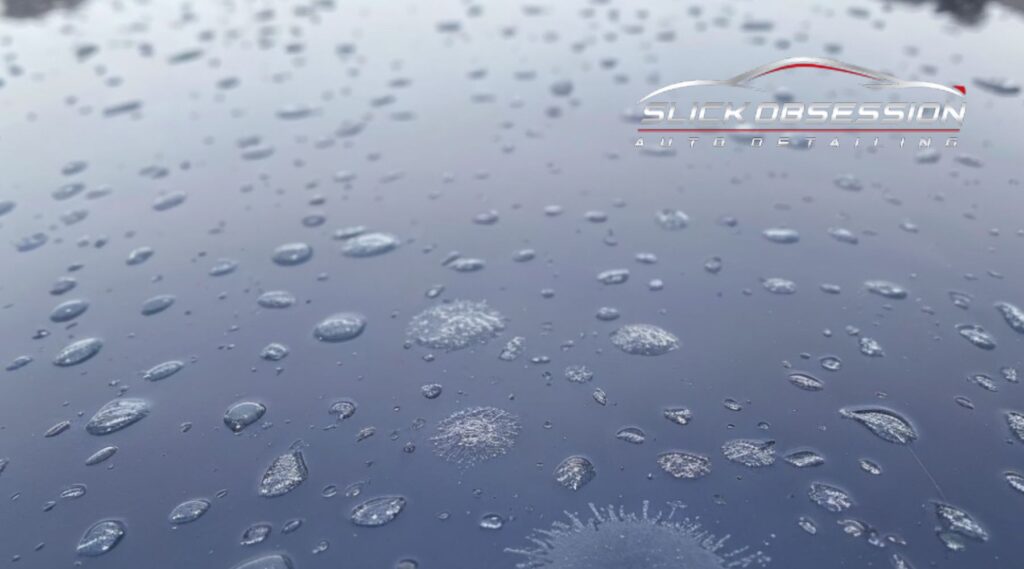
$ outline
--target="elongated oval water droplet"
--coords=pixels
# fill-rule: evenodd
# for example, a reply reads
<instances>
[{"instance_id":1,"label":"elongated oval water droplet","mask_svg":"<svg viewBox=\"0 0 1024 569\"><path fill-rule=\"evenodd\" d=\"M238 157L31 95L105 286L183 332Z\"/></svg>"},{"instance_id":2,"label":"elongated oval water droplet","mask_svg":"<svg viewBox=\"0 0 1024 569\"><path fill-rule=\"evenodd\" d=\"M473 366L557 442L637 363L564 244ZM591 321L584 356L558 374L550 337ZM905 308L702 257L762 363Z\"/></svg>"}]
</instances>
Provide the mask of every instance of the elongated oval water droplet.
<instances>
[{"instance_id":1,"label":"elongated oval water droplet","mask_svg":"<svg viewBox=\"0 0 1024 569\"><path fill-rule=\"evenodd\" d=\"M349 257L361 258L377 256L391 251L395 249L400 245L400 241L398 237L392 234L386 233L374 232L372 233L365 233L346 240L342 247L342 254Z\"/></svg>"},{"instance_id":2,"label":"elongated oval water droplet","mask_svg":"<svg viewBox=\"0 0 1024 569\"><path fill-rule=\"evenodd\" d=\"M272 261L281 266L293 266L301 264L309 260L313 254L313 250L311 246L305 243L299 242L289 243L280 246L275 249L272 255Z\"/></svg>"},{"instance_id":3,"label":"elongated oval water droplet","mask_svg":"<svg viewBox=\"0 0 1024 569\"><path fill-rule=\"evenodd\" d=\"M368 500L358 505L352 510L350 518L355 525L365 527L376 527L384 525L396 519L403 510L406 504L405 498L400 496L383 496Z\"/></svg>"},{"instance_id":4,"label":"elongated oval water droplet","mask_svg":"<svg viewBox=\"0 0 1024 569\"><path fill-rule=\"evenodd\" d=\"M81 538L76 549L79 556L97 557L108 552L118 544L126 533L126 527L122 522L115 520L103 520L90 527Z\"/></svg>"},{"instance_id":5,"label":"elongated oval water droplet","mask_svg":"<svg viewBox=\"0 0 1024 569\"><path fill-rule=\"evenodd\" d=\"M98 338L86 338L74 342L62 349L55 357L53 363L58 366L65 367L76 365L84 362L95 356L103 348L103 341Z\"/></svg>"},{"instance_id":6,"label":"elongated oval water droplet","mask_svg":"<svg viewBox=\"0 0 1024 569\"><path fill-rule=\"evenodd\" d=\"M105 435L125 428L145 418L149 414L150 406L146 400L135 398L125 398L112 400L99 409L86 425L86 431L93 435Z\"/></svg>"},{"instance_id":7,"label":"elongated oval water droplet","mask_svg":"<svg viewBox=\"0 0 1024 569\"><path fill-rule=\"evenodd\" d=\"M67 322L76 318L85 312L89 307L89 303L81 299L73 299L64 302L56 306L50 313L50 320L56 323L60 323Z\"/></svg>"},{"instance_id":8,"label":"elongated oval water droplet","mask_svg":"<svg viewBox=\"0 0 1024 569\"><path fill-rule=\"evenodd\" d=\"M955 328L961 336L975 346L985 350L993 350L996 346L995 338L981 326L976 324L959 324Z\"/></svg>"},{"instance_id":9,"label":"elongated oval water droplet","mask_svg":"<svg viewBox=\"0 0 1024 569\"><path fill-rule=\"evenodd\" d=\"M352 312L342 312L330 316L318 323L314 330L314 335L319 341L334 343L351 340L359 336L363 331L366 325L366 320L363 315Z\"/></svg>"},{"instance_id":10,"label":"elongated oval water droplet","mask_svg":"<svg viewBox=\"0 0 1024 569\"><path fill-rule=\"evenodd\" d=\"M905 445L916 439L918 435L909 421L890 410L879 408L842 408L839 413L843 417L855 420L866 427L876 435L887 442Z\"/></svg>"},{"instance_id":11,"label":"elongated oval water droplet","mask_svg":"<svg viewBox=\"0 0 1024 569\"><path fill-rule=\"evenodd\" d=\"M183 369L185 365L183 361L171 360L154 366L144 373L143 379L149 381L159 381L168 378Z\"/></svg>"},{"instance_id":12,"label":"elongated oval water droplet","mask_svg":"<svg viewBox=\"0 0 1024 569\"><path fill-rule=\"evenodd\" d=\"M184 502L175 507L169 515L169 520L172 525L180 525L196 521L208 511L211 505L209 501L205 499L192 499Z\"/></svg>"},{"instance_id":13,"label":"elongated oval water droplet","mask_svg":"<svg viewBox=\"0 0 1024 569\"><path fill-rule=\"evenodd\" d=\"M84 463L88 466L93 466L101 463L112 457L118 450L118 446L107 446L97 451L88 457Z\"/></svg>"}]
</instances>

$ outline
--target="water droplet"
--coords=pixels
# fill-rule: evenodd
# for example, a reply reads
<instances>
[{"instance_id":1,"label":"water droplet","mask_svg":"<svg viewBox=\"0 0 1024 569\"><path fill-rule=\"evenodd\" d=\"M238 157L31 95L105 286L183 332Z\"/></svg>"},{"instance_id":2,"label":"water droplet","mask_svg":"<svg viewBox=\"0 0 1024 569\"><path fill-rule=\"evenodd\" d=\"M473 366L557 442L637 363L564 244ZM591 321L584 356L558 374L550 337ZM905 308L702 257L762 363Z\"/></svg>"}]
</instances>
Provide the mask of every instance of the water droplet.
<instances>
[{"instance_id":1,"label":"water droplet","mask_svg":"<svg viewBox=\"0 0 1024 569\"><path fill-rule=\"evenodd\" d=\"M1011 488L1023 494L1024 494L1024 475L1016 472L1006 472L1004 476Z\"/></svg>"},{"instance_id":2,"label":"water droplet","mask_svg":"<svg viewBox=\"0 0 1024 569\"><path fill-rule=\"evenodd\" d=\"M78 543L76 551L79 556L96 557L104 554L110 551L119 543L126 533L126 527L122 522L115 520L105 520L96 523L87 530Z\"/></svg>"},{"instance_id":3,"label":"water droplet","mask_svg":"<svg viewBox=\"0 0 1024 569\"><path fill-rule=\"evenodd\" d=\"M882 468L876 463L868 459L863 459L863 458L858 461L860 466L863 471L873 475L878 475L882 474Z\"/></svg>"},{"instance_id":4,"label":"water droplet","mask_svg":"<svg viewBox=\"0 0 1024 569\"><path fill-rule=\"evenodd\" d=\"M490 530L499 530L503 528L505 522L503 518L496 514L485 514L480 520L478 525L481 529Z\"/></svg>"},{"instance_id":5,"label":"water droplet","mask_svg":"<svg viewBox=\"0 0 1024 569\"><path fill-rule=\"evenodd\" d=\"M1024 414L1012 411L1008 411L1006 414L1006 421L1012 433L1020 440L1024 443Z\"/></svg>"},{"instance_id":6,"label":"water droplet","mask_svg":"<svg viewBox=\"0 0 1024 569\"><path fill-rule=\"evenodd\" d=\"M622 284L628 281L631 272L627 269L611 269L599 273L597 276L597 280L603 284L608 285L615 285Z\"/></svg>"},{"instance_id":7,"label":"water droplet","mask_svg":"<svg viewBox=\"0 0 1024 569\"><path fill-rule=\"evenodd\" d=\"M170 192L157 198L154 202L152 207L156 211L160 212L169 210L183 204L187 198L187 194L182 191L178 191L174 192Z\"/></svg>"},{"instance_id":8,"label":"water droplet","mask_svg":"<svg viewBox=\"0 0 1024 569\"><path fill-rule=\"evenodd\" d=\"M643 444L646 439L646 435L644 431L637 427L624 427L617 432L616 437L618 439L633 444Z\"/></svg>"},{"instance_id":9,"label":"water droplet","mask_svg":"<svg viewBox=\"0 0 1024 569\"><path fill-rule=\"evenodd\" d=\"M292 491L304 482L308 476L308 470L302 452L298 450L293 450L274 459L265 472L259 484L258 491L259 495L265 497L277 497Z\"/></svg>"},{"instance_id":10,"label":"water droplet","mask_svg":"<svg viewBox=\"0 0 1024 569\"><path fill-rule=\"evenodd\" d=\"M176 299L173 295L166 294L154 296L148 299L142 304L141 313L145 316L150 316L161 312L173 305Z\"/></svg>"},{"instance_id":11,"label":"water droplet","mask_svg":"<svg viewBox=\"0 0 1024 569\"><path fill-rule=\"evenodd\" d=\"M146 400L135 398L125 398L112 400L99 409L87 423L86 430L91 435L105 435L125 428L141 420L147 416L150 410L150 405Z\"/></svg>"},{"instance_id":12,"label":"water droplet","mask_svg":"<svg viewBox=\"0 0 1024 569\"><path fill-rule=\"evenodd\" d=\"M50 320L56 323L60 323L67 322L76 318L85 312L90 307L87 301L79 299L73 299L64 302L56 306L50 313Z\"/></svg>"},{"instance_id":13,"label":"water droplet","mask_svg":"<svg viewBox=\"0 0 1024 569\"><path fill-rule=\"evenodd\" d=\"M881 357L885 355L885 353L880 343L872 338L866 337L862 337L859 341L860 352L865 355L871 357Z\"/></svg>"},{"instance_id":14,"label":"water droplet","mask_svg":"<svg viewBox=\"0 0 1024 569\"><path fill-rule=\"evenodd\" d=\"M333 343L347 341L351 340L359 336L363 331L366 325L366 320L364 316L360 314L351 312L342 312L330 316L317 324L314 330L314 336L320 341Z\"/></svg>"},{"instance_id":15,"label":"water droplet","mask_svg":"<svg viewBox=\"0 0 1024 569\"><path fill-rule=\"evenodd\" d=\"M664 409L663 416L668 420L678 425L686 426L692 419L692 412L689 408L683 407L672 407Z\"/></svg>"},{"instance_id":16,"label":"water droplet","mask_svg":"<svg viewBox=\"0 0 1024 569\"><path fill-rule=\"evenodd\" d=\"M289 292L282 290L266 291L257 298L257 304L261 307L269 309L282 309L290 307L296 302L296 297Z\"/></svg>"},{"instance_id":17,"label":"water droplet","mask_svg":"<svg viewBox=\"0 0 1024 569\"><path fill-rule=\"evenodd\" d=\"M262 404L250 401L244 401L235 404L228 408L223 419L226 426L233 432L240 432L250 425L262 418L266 411L266 407Z\"/></svg>"},{"instance_id":18,"label":"water droplet","mask_svg":"<svg viewBox=\"0 0 1024 569\"><path fill-rule=\"evenodd\" d=\"M762 283L762 286L769 292L780 295L789 295L797 293L797 287L795 282L783 278L773 277L771 278L765 278Z\"/></svg>"},{"instance_id":19,"label":"water droplet","mask_svg":"<svg viewBox=\"0 0 1024 569\"><path fill-rule=\"evenodd\" d=\"M795 386L806 391L821 391L824 387L824 383L820 380L806 373L793 373L789 375L789 381Z\"/></svg>"},{"instance_id":20,"label":"water droplet","mask_svg":"<svg viewBox=\"0 0 1024 569\"><path fill-rule=\"evenodd\" d=\"M996 347L996 343L994 337L979 325L973 324L958 324L956 329L961 336L977 347L986 350L991 350Z\"/></svg>"},{"instance_id":21,"label":"water droplet","mask_svg":"<svg viewBox=\"0 0 1024 569\"><path fill-rule=\"evenodd\" d=\"M989 538L987 531L972 517L964 511L954 506L945 503L935 502L935 512L940 522L947 530L977 541L986 542Z\"/></svg>"},{"instance_id":22,"label":"water droplet","mask_svg":"<svg viewBox=\"0 0 1024 569\"><path fill-rule=\"evenodd\" d=\"M143 374L143 379L149 381L159 381L168 378L183 369L185 365L183 361L171 360L157 365L151 368Z\"/></svg>"},{"instance_id":23,"label":"water droplet","mask_svg":"<svg viewBox=\"0 0 1024 569\"><path fill-rule=\"evenodd\" d=\"M881 280L869 280L864 283L865 288L871 293L890 299L905 299L908 294L907 290L900 285L889 281Z\"/></svg>"},{"instance_id":24,"label":"water droplet","mask_svg":"<svg viewBox=\"0 0 1024 569\"><path fill-rule=\"evenodd\" d=\"M294 242L281 245L275 249L272 255L272 261L281 266L294 266L304 263L310 259L313 254L313 250L311 246L305 243L299 242Z\"/></svg>"},{"instance_id":25,"label":"water droplet","mask_svg":"<svg viewBox=\"0 0 1024 569\"><path fill-rule=\"evenodd\" d=\"M293 569L293 565L289 557L279 554L272 554L245 561L233 567L232 569Z\"/></svg>"},{"instance_id":26,"label":"water droplet","mask_svg":"<svg viewBox=\"0 0 1024 569\"><path fill-rule=\"evenodd\" d=\"M342 254L349 257L363 258L380 255L391 251L397 248L400 244L399 238L393 234L376 232L378 233L365 233L346 240L342 247Z\"/></svg>"},{"instance_id":27,"label":"water droplet","mask_svg":"<svg viewBox=\"0 0 1024 569\"><path fill-rule=\"evenodd\" d=\"M784 456L784 460L791 465L798 468L805 468L821 466L826 462L824 457L814 451L806 450L800 450L791 452Z\"/></svg>"},{"instance_id":28,"label":"water droplet","mask_svg":"<svg viewBox=\"0 0 1024 569\"><path fill-rule=\"evenodd\" d=\"M350 518L355 525L365 527L376 527L384 525L396 519L403 510L406 504L405 498L398 496L384 496L371 499L358 505L352 510Z\"/></svg>"},{"instance_id":29,"label":"water droplet","mask_svg":"<svg viewBox=\"0 0 1024 569\"><path fill-rule=\"evenodd\" d=\"M800 517L797 522L799 527L807 533L814 536L817 532L817 527L813 520L809 518L805 517Z\"/></svg>"},{"instance_id":30,"label":"water droplet","mask_svg":"<svg viewBox=\"0 0 1024 569\"><path fill-rule=\"evenodd\" d=\"M555 469L554 474L556 481L563 486L573 491L577 491L596 477L596 470L594 466L587 458L580 456L570 456L561 462Z\"/></svg>"},{"instance_id":31,"label":"water droplet","mask_svg":"<svg viewBox=\"0 0 1024 569\"><path fill-rule=\"evenodd\" d=\"M98 338L86 338L74 342L62 349L54 358L53 363L58 366L65 367L76 365L85 362L97 354L103 348L103 341Z\"/></svg>"},{"instance_id":32,"label":"water droplet","mask_svg":"<svg viewBox=\"0 0 1024 569\"><path fill-rule=\"evenodd\" d=\"M263 523L258 523L251 526L244 531L240 540L240 545L245 546L250 546L259 544L266 540L270 535L273 527L269 524Z\"/></svg>"},{"instance_id":33,"label":"water droplet","mask_svg":"<svg viewBox=\"0 0 1024 569\"><path fill-rule=\"evenodd\" d=\"M97 451L87 458L85 462L86 466L93 466L102 463L110 458L118 451L118 447L114 446L107 446Z\"/></svg>"},{"instance_id":34,"label":"water droplet","mask_svg":"<svg viewBox=\"0 0 1024 569\"><path fill-rule=\"evenodd\" d=\"M678 230L686 228L689 224L689 216L681 210L663 209L655 213L657 224L667 230Z\"/></svg>"},{"instance_id":35,"label":"water droplet","mask_svg":"<svg viewBox=\"0 0 1024 569\"><path fill-rule=\"evenodd\" d=\"M239 265L236 260L223 258L218 260L209 270L209 275L216 277L225 276L235 272Z\"/></svg>"},{"instance_id":36,"label":"water droplet","mask_svg":"<svg viewBox=\"0 0 1024 569\"><path fill-rule=\"evenodd\" d=\"M842 417L853 419L866 427L879 437L888 442L905 445L919 437L910 422L892 411L880 408L843 408L839 412Z\"/></svg>"},{"instance_id":37,"label":"water droplet","mask_svg":"<svg viewBox=\"0 0 1024 569\"><path fill-rule=\"evenodd\" d=\"M762 234L766 239L775 243L784 244L792 244L797 243L800 239L800 235L796 230L788 228L777 227L765 229Z\"/></svg>"},{"instance_id":38,"label":"water droplet","mask_svg":"<svg viewBox=\"0 0 1024 569\"><path fill-rule=\"evenodd\" d=\"M1005 302L999 302L995 304L996 309L1001 313L1008 326L1016 332L1024 334L1024 311L1015 305Z\"/></svg>"},{"instance_id":39,"label":"water droplet","mask_svg":"<svg viewBox=\"0 0 1024 569\"><path fill-rule=\"evenodd\" d=\"M169 515L169 522L174 525L179 525L193 522L197 520L207 512L211 505L209 501L204 499L193 499L184 502L175 507Z\"/></svg>"},{"instance_id":40,"label":"water droplet","mask_svg":"<svg viewBox=\"0 0 1024 569\"><path fill-rule=\"evenodd\" d=\"M425 398L430 399L435 399L439 397L442 393L443 387L439 384L426 384L421 387L421 392Z\"/></svg>"},{"instance_id":41,"label":"water droplet","mask_svg":"<svg viewBox=\"0 0 1024 569\"><path fill-rule=\"evenodd\" d=\"M285 358L290 352L289 348L282 344L274 342L276 343L270 343L261 350L259 356L263 359L269 361L279 361Z\"/></svg>"},{"instance_id":42,"label":"water droplet","mask_svg":"<svg viewBox=\"0 0 1024 569\"><path fill-rule=\"evenodd\" d=\"M348 399L343 399L333 403L329 409L329 414L336 415L338 420L344 420L353 416L357 409L357 405L355 401Z\"/></svg>"}]
</instances>

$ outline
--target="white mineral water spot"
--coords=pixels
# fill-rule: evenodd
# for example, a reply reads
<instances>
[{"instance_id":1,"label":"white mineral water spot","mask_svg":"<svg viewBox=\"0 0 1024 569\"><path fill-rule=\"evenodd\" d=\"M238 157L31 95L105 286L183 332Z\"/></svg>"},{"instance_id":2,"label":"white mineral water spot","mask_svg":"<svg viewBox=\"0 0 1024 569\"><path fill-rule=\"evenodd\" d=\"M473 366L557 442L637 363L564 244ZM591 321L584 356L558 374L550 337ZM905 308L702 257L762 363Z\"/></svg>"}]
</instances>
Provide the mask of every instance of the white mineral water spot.
<instances>
[{"instance_id":1,"label":"white mineral water spot","mask_svg":"<svg viewBox=\"0 0 1024 569\"><path fill-rule=\"evenodd\" d=\"M621 327L611 334L611 340L614 345L626 353L634 355L654 356L664 354L679 348L680 343L677 337L671 333L657 326L649 324L629 324Z\"/></svg>"},{"instance_id":2,"label":"white mineral water spot","mask_svg":"<svg viewBox=\"0 0 1024 569\"><path fill-rule=\"evenodd\" d=\"M827 484L819 482L813 482L810 486L808 495L811 501L828 511L834 513L838 513L846 510L853 506L853 500L845 491L837 487Z\"/></svg>"},{"instance_id":3,"label":"white mineral water spot","mask_svg":"<svg viewBox=\"0 0 1024 569\"><path fill-rule=\"evenodd\" d=\"M775 441L771 440L747 439L734 439L722 444L722 451L725 457L729 460L748 467L754 468L770 466L775 462Z\"/></svg>"},{"instance_id":4,"label":"white mineral water spot","mask_svg":"<svg viewBox=\"0 0 1024 569\"><path fill-rule=\"evenodd\" d=\"M497 311L491 308L483 301L456 300L451 302L437 305L427 309L413 317L407 327L407 335L419 345L434 349L449 351L459 350L473 345L486 343L505 328L505 318Z\"/></svg>"},{"instance_id":5,"label":"white mineral water spot","mask_svg":"<svg viewBox=\"0 0 1024 569\"><path fill-rule=\"evenodd\" d=\"M671 451L659 455L657 461L659 467L674 478L681 479L697 479L711 474L711 461L709 457L703 455L681 451Z\"/></svg>"}]
</instances>

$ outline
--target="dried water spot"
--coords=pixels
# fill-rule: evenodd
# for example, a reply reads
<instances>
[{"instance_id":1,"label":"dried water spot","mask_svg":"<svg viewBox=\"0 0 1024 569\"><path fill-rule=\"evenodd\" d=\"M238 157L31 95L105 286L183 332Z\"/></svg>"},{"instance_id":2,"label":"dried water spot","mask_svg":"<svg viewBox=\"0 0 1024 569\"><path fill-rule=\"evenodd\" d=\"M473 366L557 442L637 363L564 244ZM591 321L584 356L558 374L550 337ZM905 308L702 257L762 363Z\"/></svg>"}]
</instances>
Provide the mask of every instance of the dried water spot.
<instances>
[{"instance_id":1,"label":"dried water spot","mask_svg":"<svg viewBox=\"0 0 1024 569\"><path fill-rule=\"evenodd\" d=\"M567 521L556 521L548 528L535 530L529 539L531 545L527 548L512 548L505 550L524 559L515 566L519 569L715 569L746 567L754 563L765 564L770 559L760 552L749 553L748 548L728 549L726 545L728 537L716 537L695 520L677 515L683 506L673 502L667 512L651 512L647 501L640 513L627 512L624 508L590 506L591 516L585 519L575 514L567 514Z\"/></svg>"},{"instance_id":2,"label":"dried water spot","mask_svg":"<svg viewBox=\"0 0 1024 569\"><path fill-rule=\"evenodd\" d=\"M516 416L504 410L492 407L473 407L456 412L440 422L431 440L436 454L447 461L466 466L471 466L506 454L514 445L521 429L520 424Z\"/></svg>"},{"instance_id":3,"label":"dried water spot","mask_svg":"<svg viewBox=\"0 0 1024 569\"><path fill-rule=\"evenodd\" d=\"M649 324L631 324L623 326L611 334L611 340L613 344L624 352L634 355L654 356L664 354L679 348L680 343L677 337L671 333L657 326Z\"/></svg>"},{"instance_id":4,"label":"dried water spot","mask_svg":"<svg viewBox=\"0 0 1024 569\"><path fill-rule=\"evenodd\" d=\"M676 479L696 479L704 477L711 473L711 460L706 456L688 452L680 451L671 451L659 455L657 462L661 469Z\"/></svg>"},{"instance_id":5,"label":"dried water spot","mask_svg":"<svg viewBox=\"0 0 1024 569\"><path fill-rule=\"evenodd\" d=\"M438 350L451 351L462 349L474 345L486 343L505 328L505 318L501 313L489 307L485 301L477 301L455 300L455 301L438 305L423 311L412 318L407 328L407 335L419 345Z\"/></svg>"}]
</instances>

